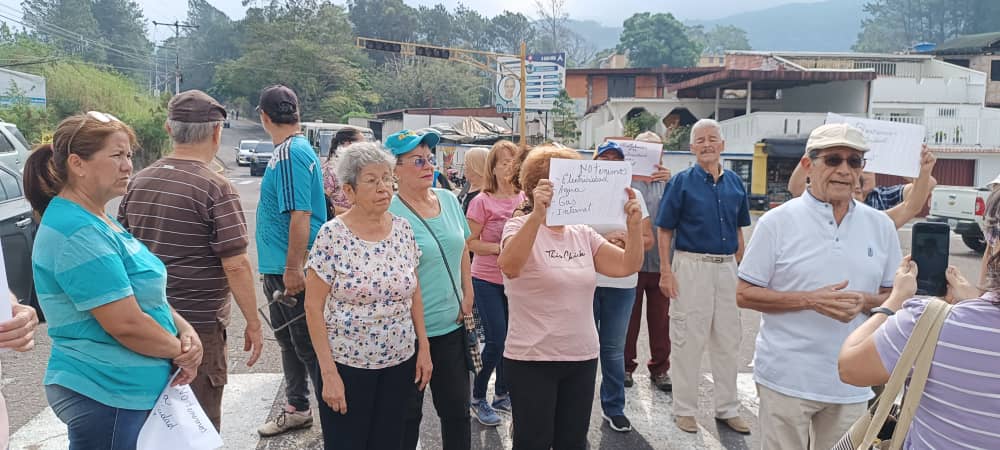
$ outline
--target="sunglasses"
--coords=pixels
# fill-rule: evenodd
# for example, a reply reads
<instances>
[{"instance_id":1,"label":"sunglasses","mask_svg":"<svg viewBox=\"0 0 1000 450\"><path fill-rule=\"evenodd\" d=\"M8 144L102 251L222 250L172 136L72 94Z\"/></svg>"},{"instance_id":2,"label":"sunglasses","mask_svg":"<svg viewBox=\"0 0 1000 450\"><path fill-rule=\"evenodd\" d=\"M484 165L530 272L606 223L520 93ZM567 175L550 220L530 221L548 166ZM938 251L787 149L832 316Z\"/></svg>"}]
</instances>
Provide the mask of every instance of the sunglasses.
<instances>
[{"instance_id":1,"label":"sunglasses","mask_svg":"<svg viewBox=\"0 0 1000 450\"><path fill-rule=\"evenodd\" d=\"M851 169L856 169L863 168L866 163L866 159L858 156L853 156L846 158L839 155L827 155L817 158L823 160L825 165L829 167L838 167L846 161Z\"/></svg>"},{"instance_id":2,"label":"sunglasses","mask_svg":"<svg viewBox=\"0 0 1000 450\"><path fill-rule=\"evenodd\" d=\"M412 161L412 165L418 169L422 169L428 165L433 166L437 163L435 157L432 155L426 158L422 157L416 157L409 160ZM403 159L400 159L396 164L401 166L405 165Z\"/></svg>"},{"instance_id":3,"label":"sunglasses","mask_svg":"<svg viewBox=\"0 0 1000 450\"><path fill-rule=\"evenodd\" d=\"M111 114L95 111L89 111L85 114L85 120L81 121L71 136L68 143L68 153L72 153L73 148L72 144L76 136L81 130L87 121L86 119L93 119L105 124L113 122L122 122L117 118Z\"/></svg>"}]
</instances>

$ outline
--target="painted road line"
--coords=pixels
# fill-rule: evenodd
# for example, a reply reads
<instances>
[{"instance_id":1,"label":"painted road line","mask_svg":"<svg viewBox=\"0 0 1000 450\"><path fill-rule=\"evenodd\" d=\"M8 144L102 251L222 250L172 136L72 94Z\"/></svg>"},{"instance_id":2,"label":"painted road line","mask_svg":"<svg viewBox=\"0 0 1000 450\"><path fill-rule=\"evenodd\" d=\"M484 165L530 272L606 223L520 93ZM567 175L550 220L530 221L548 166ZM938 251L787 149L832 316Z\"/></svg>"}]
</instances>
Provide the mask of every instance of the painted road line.
<instances>
[{"instance_id":1,"label":"painted road line","mask_svg":"<svg viewBox=\"0 0 1000 450\"><path fill-rule=\"evenodd\" d=\"M283 379L282 374L268 373L266 374L229 374L223 401L223 439L226 449L238 449L242 450L256 448L259 438L255 428L266 420ZM53 450L65 450L69 445L66 427L47 406L43 411L15 432L10 441L10 449Z\"/></svg>"}]
</instances>

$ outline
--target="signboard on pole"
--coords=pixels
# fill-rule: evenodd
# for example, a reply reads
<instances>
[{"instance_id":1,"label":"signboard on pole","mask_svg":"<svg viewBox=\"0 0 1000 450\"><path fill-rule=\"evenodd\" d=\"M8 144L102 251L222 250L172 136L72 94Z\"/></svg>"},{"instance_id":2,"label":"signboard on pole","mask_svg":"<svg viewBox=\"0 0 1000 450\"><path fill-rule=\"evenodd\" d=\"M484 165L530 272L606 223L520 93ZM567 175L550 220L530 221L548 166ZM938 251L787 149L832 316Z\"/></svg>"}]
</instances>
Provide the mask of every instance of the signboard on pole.
<instances>
[{"instance_id":1,"label":"signboard on pole","mask_svg":"<svg viewBox=\"0 0 1000 450\"><path fill-rule=\"evenodd\" d=\"M526 92L526 109L530 111L547 111L553 109L555 101L559 94L565 87L565 53L546 53L527 55L525 88ZM495 103L498 112L516 112L520 110L520 62L518 58L504 57L499 57L494 95Z\"/></svg>"}]
</instances>

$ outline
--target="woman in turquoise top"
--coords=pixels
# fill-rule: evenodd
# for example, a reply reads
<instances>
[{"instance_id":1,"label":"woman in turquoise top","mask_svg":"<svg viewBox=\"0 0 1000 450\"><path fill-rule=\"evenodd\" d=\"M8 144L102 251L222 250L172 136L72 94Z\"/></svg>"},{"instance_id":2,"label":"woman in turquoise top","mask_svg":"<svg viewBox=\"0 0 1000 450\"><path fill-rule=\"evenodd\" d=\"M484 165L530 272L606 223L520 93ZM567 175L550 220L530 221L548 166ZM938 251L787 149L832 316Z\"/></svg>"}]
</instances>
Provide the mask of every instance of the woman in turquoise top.
<instances>
[{"instance_id":1,"label":"woman in turquoise top","mask_svg":"<svg viewBox=\"0 0 1000 450\"><path fill-rule=\"evenodd\" d=\"M202 356L201 342L193 328L168 305L165 292L166 272L164 264L104 211L108 201L123 195L132 169L132 149L137 143L132 129L109 114L90 112L63 119L54 134L52 143L34 149L24 168L25 194L41 221L33 249L33 274L39 301L47 319L53 347L44 379L46 395L55 414L67 425L71 449L134 449L140 429L170 377L173 365L181 370L173 385L187 384L194 378Z\"/></svg>"},{"instance_id":2,"label":"woman in turquoise top","mask_svg":"<svg viewBox=\"0 0 1000 450\"><path fill-rule=\"evenodd\" d=\"M393 196L389 211L410 223L421 254L417 270L423 302L426 331L429 338L433 372L430 383L435 408L441 423L442 446L444 450L463 450L471 447L471 429L469 404L470 388L469 369L466 365L464 331L461 324L465 315L472 316L473 297L469 251L465 243L471 232L460 204L453 192L432 187L435 172L433 150L439 140L437 133L420 133L404 130L386 138L385 145L397 158L398 193ZM416 447L422 415L423 392L415 389L408 407L403 449L409 450Z\"/></svg>"}]
</instances>

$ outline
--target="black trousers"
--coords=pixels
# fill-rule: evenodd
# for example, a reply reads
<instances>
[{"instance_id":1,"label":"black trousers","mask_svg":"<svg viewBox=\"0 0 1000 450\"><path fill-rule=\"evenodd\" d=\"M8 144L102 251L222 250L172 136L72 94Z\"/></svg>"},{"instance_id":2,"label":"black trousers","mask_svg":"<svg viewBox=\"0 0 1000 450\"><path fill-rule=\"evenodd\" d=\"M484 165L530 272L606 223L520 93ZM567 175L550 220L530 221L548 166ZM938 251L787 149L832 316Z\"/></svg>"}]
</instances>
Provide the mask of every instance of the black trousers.
<instances>
[{"instance_id":1,"label":"black trousers","mask_svg":"<svg viewBox=\"0 0 1000 450\"><path fill-rule=\"evenodd\" d=\"M288 403L301 412L310 409L307 378L312 378L317 400L321 398L321 390L317 387L319 368L309 334L304 312L304 292L296 294L297 304L292 307L276 302L270 304L269 310L272 327L278 328L290 322L288 326L274 333L280 351L284 378L286 384L285 391ZM273 292L277 290L284 291L283 275L264 274L263 279L263 286L266 298L271 302Z\"/></svg>"},{"instance_id":2,"label":"black trousers","mask_svg":"<svg viewBox=\"0 0 1000 450\"><path fill-rule=\"evenodd\" d=\"M576 362L540 361L521 361L504 358L505 374L510 391L514 424L513 439L514 450L585 450L588 444L588 433L595 389L597 359Z\"/></svg>"},{"instance_id":3,"label":"black trousers","mask_svg":"<svg viewBox=\"0 0 1000 450\"><path fill-rule=\"evenodd\" d=\"M401 448L404 429L405 411L400 405L400 400L412 396L416 355L395 366L375 370L356 368L337 363L337 370L344 384L347 407L346 415L333 411L320 396L318 400L325 450L396 450ZM321 393L323 388L322 379L318 377L317 392Z\"/></svg>"},{"instance_id":4,"label":"black trousers","mask_svg":"<svg viewBox=\"0 0 1000 450\"><path fill-rule=\"evenodd\" d=\"M469 404L470 398L470 374L465 362L464 330L460 328L443 336L429 337L433 371L429 387L433 393L433 404L440 420L443 450L468 450L471 446L471 428ZM409 450L415 449L419 438L424 392L413 387L405 426L403 448Z\"/></svg>"}]
</instances>

